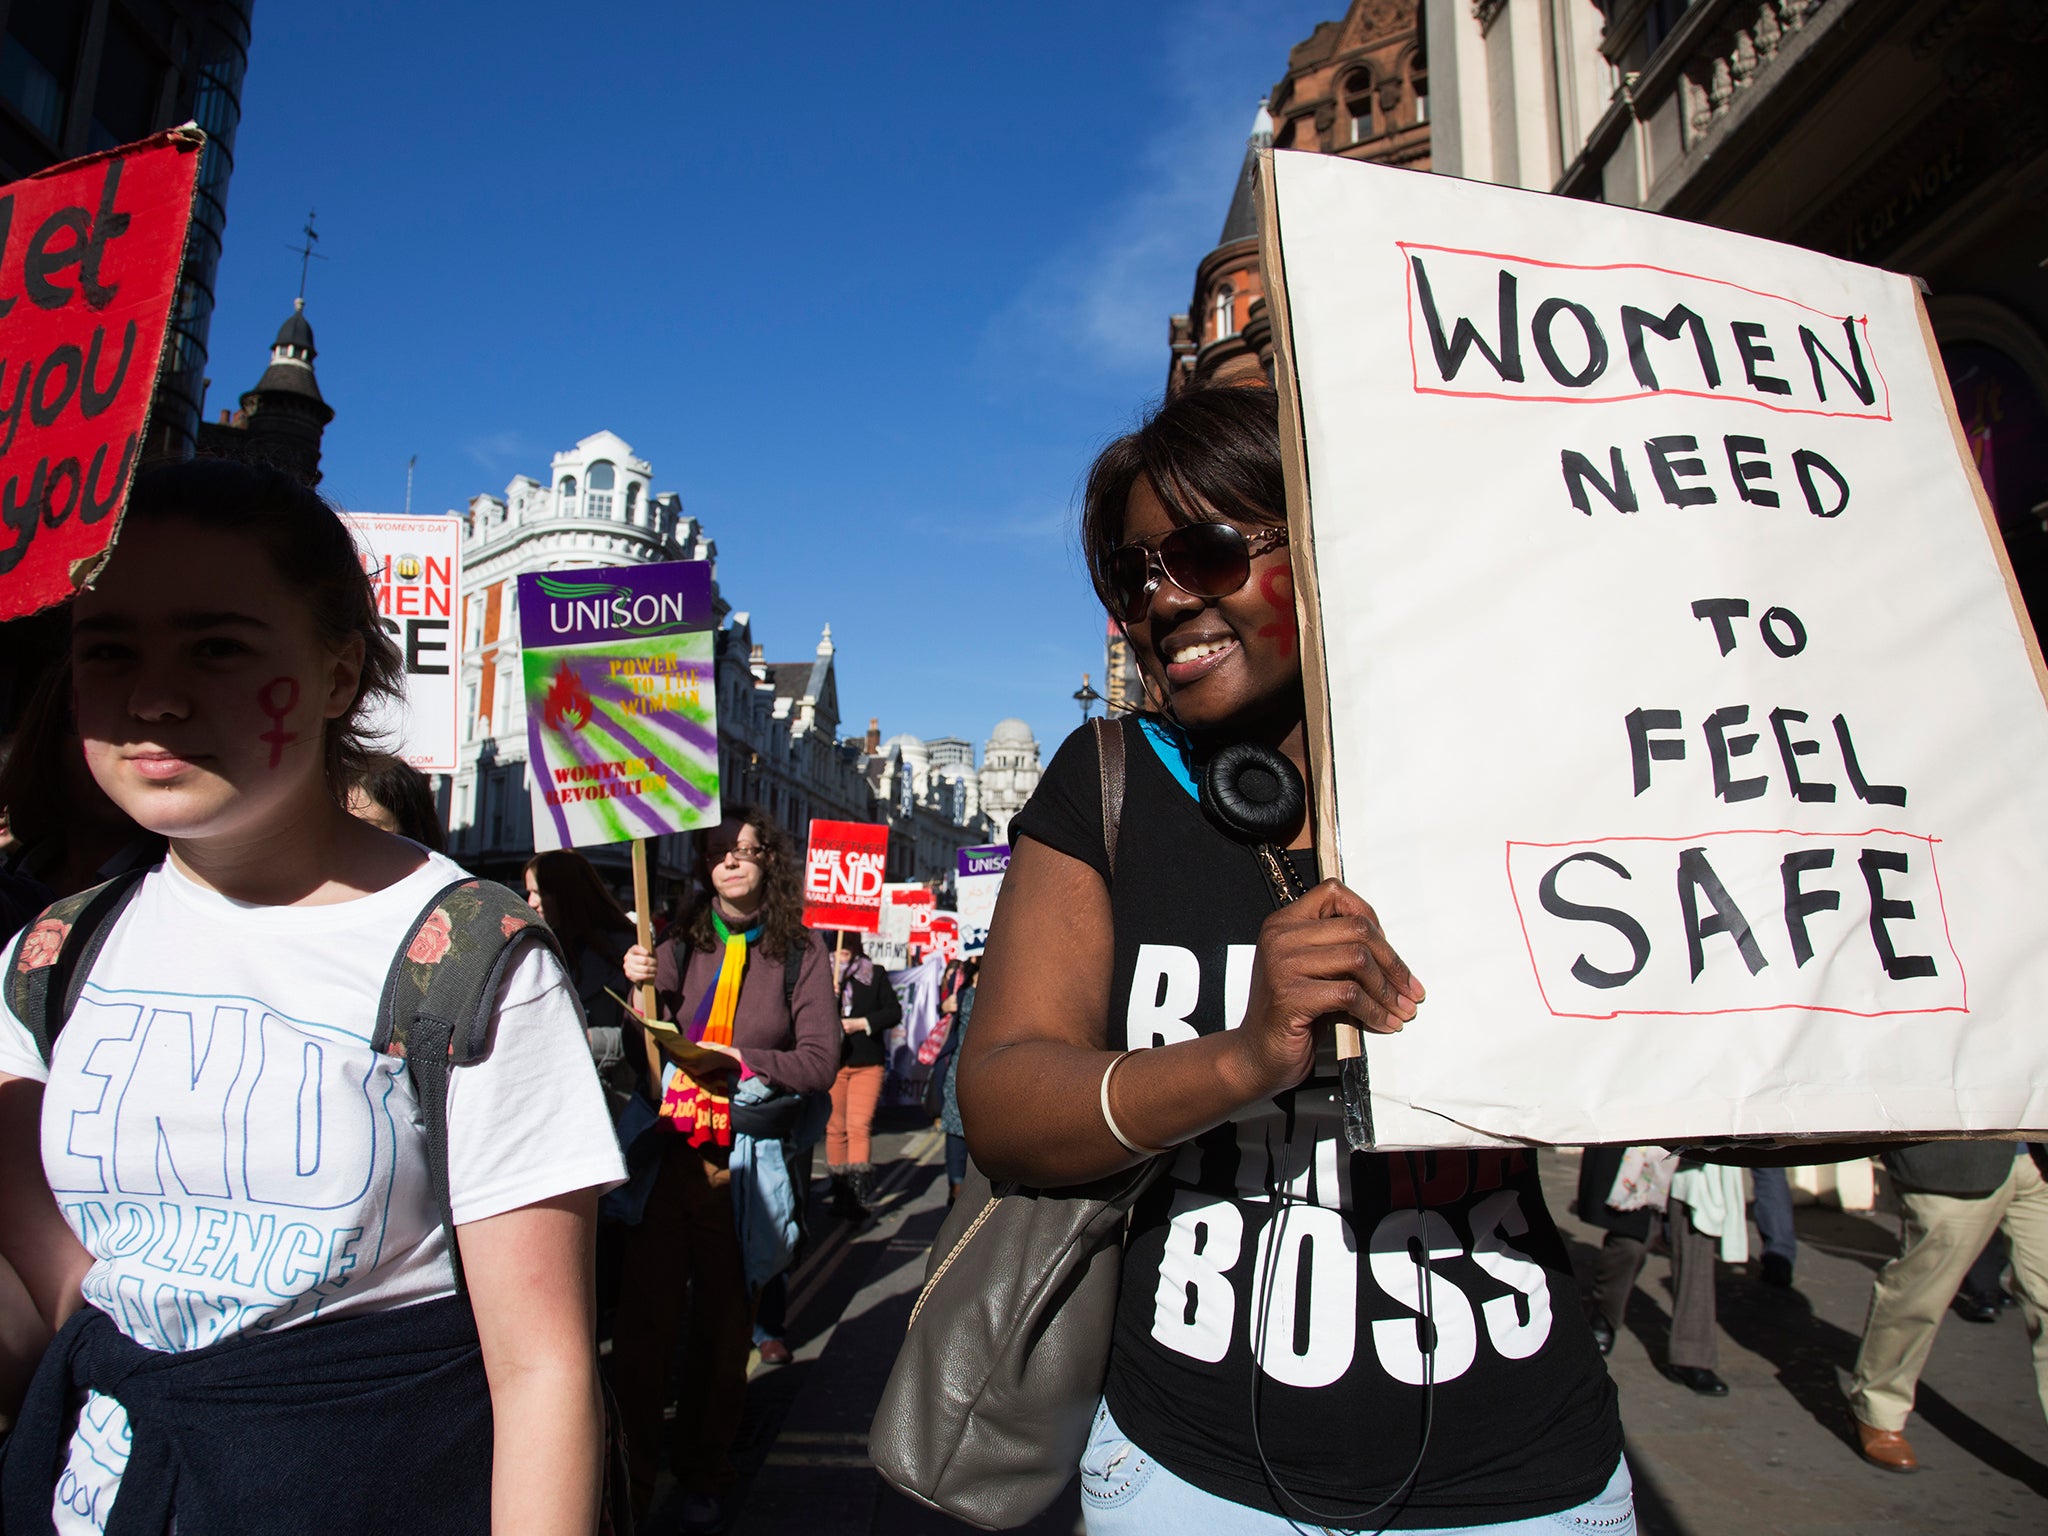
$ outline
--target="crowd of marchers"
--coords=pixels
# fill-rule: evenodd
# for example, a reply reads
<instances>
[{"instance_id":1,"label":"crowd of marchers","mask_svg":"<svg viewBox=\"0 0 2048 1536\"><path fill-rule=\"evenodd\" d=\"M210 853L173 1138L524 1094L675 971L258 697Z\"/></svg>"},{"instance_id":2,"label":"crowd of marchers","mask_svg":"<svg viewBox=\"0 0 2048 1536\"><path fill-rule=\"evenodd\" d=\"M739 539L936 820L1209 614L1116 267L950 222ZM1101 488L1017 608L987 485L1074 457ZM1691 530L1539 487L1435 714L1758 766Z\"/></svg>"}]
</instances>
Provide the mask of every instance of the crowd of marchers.
<instances>
[{"instance_id":1,"label":"crowd of marchers","mask_svg":"<svg viewBox=\"0 0 2048 1536\"><path fill-rule=\"evenodd\" d=\"M738 804L697 836L695 877L641 944L636 920L575 851L538 854L514 892L449 861L426 782L380 750L365 726L402 679L348 531L321 497L274 470L200 461L144 471L107 570L69 606L69 646L15 721L0 779L4 1008L0 1020L0 1530L628 1532L667 1494L682 1529L731 1525L749 1368L788 1363L789 1274L818 1219L864 1223L878 1199L872 1130L902 1004L858 939L805 929L796 852L768 815ZM1011 828L1014 852L983 961L946 967L926 1107L944 1125L949 1193L963 1201L937 1268L1029 1226L1001 1213L1040 1193L1125 1189L1100 1354L1063 1367L1090 1386L973 1437L934 1386L908 1424L986 1491L1035 1458L1075 1469L1090 1532L1357 1530L1494 1534L1636 1527L1620 1400L1604 1359L1654 1241L1668 1246L1676 1300L1666 1372L1686 1389L1718 1396L1713 1265L1743 1255L1752 1177L1765 1281L1791 1285L1796 1261L1786 1177L1650 1147L1588 1149L1577 1209L1607 1234L1585 1302L1530 1154L1353 1152L1332 1083L1331 1015L1378 1033L1429 1028L1428 989L1400 958L1398 915L1318 872L1300 648L1283 572L1290 559L1276 396L1253 387L1185 391L1102 451L1087 477L1080 536L1089 579L1141 665L1145 707L1072 736ZM1879 1273L1847 1404L1870 1462L1910 1472L1913 1389L1947 1312L1980 1319L2017 1300L2048 1409L2048 1193L2038 1147L1956 1141L1884 1152L1903 1217L1900 1253ZM1165 1041L1133 1025L1141 952L1186 956L1185 1037ZM917 1325L1003 1342L1002 1322L939 1299ZM826 1217L811 1212L822 1141Z\"/></svg>"}]
</instances>

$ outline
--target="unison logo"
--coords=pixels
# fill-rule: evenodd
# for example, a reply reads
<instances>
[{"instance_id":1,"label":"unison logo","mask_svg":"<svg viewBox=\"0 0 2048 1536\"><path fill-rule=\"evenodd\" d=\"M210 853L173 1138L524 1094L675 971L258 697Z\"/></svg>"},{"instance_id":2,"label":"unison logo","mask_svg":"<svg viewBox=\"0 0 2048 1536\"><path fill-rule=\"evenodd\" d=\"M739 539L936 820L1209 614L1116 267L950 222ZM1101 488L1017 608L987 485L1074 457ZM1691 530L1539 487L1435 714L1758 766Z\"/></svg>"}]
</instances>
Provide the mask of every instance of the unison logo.
<instances>
[{"instance_id":1,"label":"unison logo","mask_svg":"<svg viewBox=\"0 0 2048 1536\"><path fill-rule=\"evenodd\" d=\"M548 598L548 626L555 635L573 635L589 630L622 630L637 634L652 634L691 626L686 595L678 592L636 594L628 587L614 583L575 582L540 574L535 581Z\"/></svg>"}]
</instances>

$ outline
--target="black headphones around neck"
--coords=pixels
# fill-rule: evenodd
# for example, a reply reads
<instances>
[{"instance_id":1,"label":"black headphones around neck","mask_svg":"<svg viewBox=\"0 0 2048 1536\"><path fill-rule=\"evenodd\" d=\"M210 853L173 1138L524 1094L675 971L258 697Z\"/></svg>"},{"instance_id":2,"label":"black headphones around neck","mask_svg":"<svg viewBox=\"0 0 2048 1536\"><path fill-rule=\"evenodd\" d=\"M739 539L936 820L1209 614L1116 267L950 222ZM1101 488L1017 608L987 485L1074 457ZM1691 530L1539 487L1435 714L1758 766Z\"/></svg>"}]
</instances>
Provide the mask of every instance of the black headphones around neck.
<instances>
[{"instance_id":1,"label":"black headphones around neck","mask_svg":"<svg viewBox=\"0 0 2048 1536\"><path fill-rule=\"evenodd\" d=\"M1276 842L1292 835L1307 808L1303 780L1291 761L1274 748L1255 742L1242 742L1219 749L1200 770L1200 805L1212 822L1237 840L1263 844Z\"/></svg>"}]
</instances>

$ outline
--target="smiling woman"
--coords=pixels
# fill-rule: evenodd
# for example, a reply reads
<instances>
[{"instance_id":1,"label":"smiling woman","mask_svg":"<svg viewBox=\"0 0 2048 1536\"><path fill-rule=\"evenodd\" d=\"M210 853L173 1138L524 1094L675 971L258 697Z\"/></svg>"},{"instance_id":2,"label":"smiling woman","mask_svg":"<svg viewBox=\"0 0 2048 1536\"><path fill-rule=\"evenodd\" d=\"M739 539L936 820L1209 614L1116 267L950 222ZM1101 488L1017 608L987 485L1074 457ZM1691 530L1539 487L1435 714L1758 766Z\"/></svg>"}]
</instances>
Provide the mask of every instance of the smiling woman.
<instances>
[{"instance_id":1,"label":"smiling woman","mask_svg":"<svg viewBox=\"0 0 2048 1536\"><path fill-rule=\"evenodd\" d=\"M0 1245L58 1338L44 1360L0 1469L0 1522L12 1529L253 1529L589 1530L596 1520L600 1410L592 1336L590 1255L597 1194L623 1172L569 981L509 895L481 924L469 917L492 898L454 864L349 815L346 797L368 762L365 713L400 677L354 543L328 504L279 472L223 463L169 466L140 476L113 560L74 606L71 662L78 731L92 776L118 808L170 846L75 957L67 918L50 913L0 965L10 980L76 961L75 1000L54 1022L13 987L0 1014ZM483 1054L447 1075L438 1107L401 1053L375 1049L384 977L402 951L424 989L467 965L492 978ZM133 1125L150 1127L140 1159L130 1149Z\"/></svg>"},{"instance_id":2,"label":"smiling woman","mask_svg":"<svg viewBox=\"0 0 2048 1536\"><path fill-rule=\"evenodd\" d=\"M1566 1529L1634 1531L1616 1400L1580 1311L1570 1266L1528 1153L1376 1154L1349 1150L1336 1091L1329 1021L1345 1015L1379 1035L1419 1026L1425 991L1394 950L1373 906L1335 880L1316 881L1314 834L1298 795L1242 795L1254 779L1312 781L1286 536L1276 396L1263 387L1186 391L1100 455L1088 483L1081 537L1096 591L1128 636L1147 683L1148 712L1068 739L1011 829L1013 855L988 938L975 1019L958 1068L959 1109L974 1160L988 1177L1046 1189L1088 1184L1156 1157L1161 1170L1131 1211L1104 1385L1078 1468L1091 1535L1181 1529L1276 1536L1310 1526L1528 1535Z\"/></svg>"}]
</instances>

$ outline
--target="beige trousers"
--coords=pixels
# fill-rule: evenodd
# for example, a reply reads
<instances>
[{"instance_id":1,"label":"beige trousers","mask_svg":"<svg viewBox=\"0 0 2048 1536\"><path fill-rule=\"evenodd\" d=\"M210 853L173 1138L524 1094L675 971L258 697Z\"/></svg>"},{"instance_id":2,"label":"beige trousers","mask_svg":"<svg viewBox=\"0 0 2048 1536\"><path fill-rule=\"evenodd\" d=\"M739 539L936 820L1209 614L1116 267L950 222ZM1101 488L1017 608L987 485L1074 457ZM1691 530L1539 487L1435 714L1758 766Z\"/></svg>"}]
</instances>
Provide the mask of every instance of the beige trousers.
<instances>
[{"instance_id":1,"label":"beige trousers","mask_svg":"<svg viewBox=\"0 0 2048 1536\"><path fill-rule=\"evenodd\" d=\"M2044 1413L2048 1413L2048 1337L2043 1325L2048 1306L2048 1188L2031 1157L2022 1152L1999 1190L1980 1200L1902 1191L1904 1226L1901 1254L1886 1264L1876 1278L1867 1325L1848 1394L1855 1417L1876 1430L1903 1431L1913 1406L1916 1386L1940 1324L1962 1278L1994 1231L2003 1225L2011 1247L2012 1290L2020 1302Z\"/></svg>"}]
</instances>

